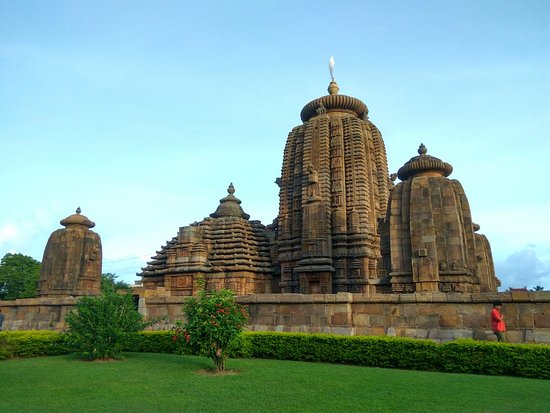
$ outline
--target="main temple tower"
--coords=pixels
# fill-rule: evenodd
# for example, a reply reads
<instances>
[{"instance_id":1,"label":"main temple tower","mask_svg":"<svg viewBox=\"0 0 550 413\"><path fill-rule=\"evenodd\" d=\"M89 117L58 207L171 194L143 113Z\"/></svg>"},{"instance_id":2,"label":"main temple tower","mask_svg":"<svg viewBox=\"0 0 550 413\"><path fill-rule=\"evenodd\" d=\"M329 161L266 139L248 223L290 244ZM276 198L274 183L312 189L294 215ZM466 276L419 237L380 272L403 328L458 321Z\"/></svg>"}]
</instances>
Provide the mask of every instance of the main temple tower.
<instances>
[{"instance_id":1,"label":"main temple tower","mask_svg":"<svg viewBox=\"0 0 550 413\"><path fill-rule=\"evenodd\" d=\"M276 234L276 260L280 265L281 291L298 293L375 292L382 289L381 285L387 282L379 272L380 242L377 222L385 216L390 185L385 147L380 131L368 118L368 108L362 101L353 97L338 94L339 88L333 77L328 88L329 94L309 102L301 111L302 125L295 127L289 134L285 147L281 177L276 181L280 186L278 223Z\"/></svg>"}]
</instances>

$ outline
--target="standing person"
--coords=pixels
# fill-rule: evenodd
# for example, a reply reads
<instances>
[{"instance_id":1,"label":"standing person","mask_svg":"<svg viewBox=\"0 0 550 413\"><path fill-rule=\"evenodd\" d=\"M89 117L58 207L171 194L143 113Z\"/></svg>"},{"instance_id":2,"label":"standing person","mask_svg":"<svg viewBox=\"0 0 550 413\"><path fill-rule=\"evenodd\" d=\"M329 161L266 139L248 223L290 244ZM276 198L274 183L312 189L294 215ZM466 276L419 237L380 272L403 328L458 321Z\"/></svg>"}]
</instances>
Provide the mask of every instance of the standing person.
<instances>
[{"instance_id":1,"label":"standing person","mask_svg":"<svg viewBox=\"0 0 550 413\"><path fill-rule=\"evenodd\" d=\"M499 342L505 342L505 335L504 333L506 330L505 324L503 320L503 315L501 314L502 302L496 300L493 304L493 308L491 312L491 318L492 330L496 336Z\"/></svg>"},{"instance_id":2,"label":"standing person","mask_svg":"<svg viewBox=\"0 0 550 413\"><path fill-rule=\"evenodd\" d=\"M0 311L0 331L2 331L3 327L2 327L4 319L4 313L3 315L1 308Z\"/></svg>"}]
</instances>

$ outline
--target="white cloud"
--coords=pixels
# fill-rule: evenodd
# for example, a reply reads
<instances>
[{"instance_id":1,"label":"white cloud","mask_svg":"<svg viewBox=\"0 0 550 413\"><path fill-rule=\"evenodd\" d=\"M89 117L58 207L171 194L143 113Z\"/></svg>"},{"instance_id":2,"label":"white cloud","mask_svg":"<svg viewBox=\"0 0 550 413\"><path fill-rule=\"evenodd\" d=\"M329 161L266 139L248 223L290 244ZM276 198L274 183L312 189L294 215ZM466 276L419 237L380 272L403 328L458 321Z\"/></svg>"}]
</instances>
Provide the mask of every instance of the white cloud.
<instances>
[{"instance_id":1,"label":"white cloud","mask_svg":"<svg viewBox=\"0 0 550 413\"><path fill-rule=\"evenodd\" d=\"M0 256L4 256L7 253L21 253L32 256L34 258L40 260L44 250L49 234L58 228L56 226L59 222L59 218L54 218L54 212L46 208L36 208L31 212L22 210L0 223ZM23 217L22 214L28 214Z\"/></svg>"},{"instance_id":2,"label":"white cloud","mask_svg":"<svg viewBox=\"0 0 550 413\"><path fill-rule=\"evenodd\" d=\"M11 242L17 239L20 235L20 231L15 223L7 222L0 225L0 246L3 246L4 243Z\"/></svg>"},{"instance_id":3,"label":"white cloud","mask_svg":"<svg viewBox=\"0 0 550 413\"><path fill-rule=\"evenodd\" d=\"M532 288L536 286L543 286L546 290L550 289L550 246L541 247L533 244L530 244L525 246L520 250L513 253L503 260L496 261L497 275L500 279L502 284L501 288L506 289L510 287L516 288L525 287Z\"/></svg>"}]
</instances>

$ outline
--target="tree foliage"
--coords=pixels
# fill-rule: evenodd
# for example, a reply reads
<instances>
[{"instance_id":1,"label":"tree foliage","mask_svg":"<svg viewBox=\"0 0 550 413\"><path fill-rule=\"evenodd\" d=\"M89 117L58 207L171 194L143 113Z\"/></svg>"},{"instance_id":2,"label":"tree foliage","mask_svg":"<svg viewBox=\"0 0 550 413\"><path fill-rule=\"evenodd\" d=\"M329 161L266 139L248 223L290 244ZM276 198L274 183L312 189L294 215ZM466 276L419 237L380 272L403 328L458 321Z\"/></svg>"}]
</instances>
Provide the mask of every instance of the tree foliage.
<instances>
[{"instance_id":1,"label":"tree foliage","mask_svg":"<svg viewBox=\"0 0 550 413\"><path fill-rule=\"evenodd\" d=\"M65 320L69 326L69 331L67 336L69 345L72 352L90 359L100 359L117 358L124 349L131 345L133 340L137 339L137 333L148 325L139 313L135 310L131 294L119 294L113 291L105 291L101 295L93 297L89 296L83 297L78 301L75 309L68 314Z\"/></svg>"},{"instance_id":2,"label":"tree foliage","mask_svg":"<svg viewBox=\"0 0 550 413\"><path fill-rule=\"evenodd\" d=\"M178 321L174 330L173 340L185 348L189 349L195 353L212 359L218 372L225 370L225 363L232 344L243 328L248 317L247 310L235 301L233 292L226 290L216 291L208 293L203 289L199 293L198 297L190 297L185 303L183 309L187 322Z\"/></svg>"},{"instance_id":3,"label":"tree foliage","mask_svg":"<svg viewBox=\"0 0 550 413\"><path fill-rule=\"evenodd\" d=\"M8 253L0 260L0 300L14 300L20 298L31 298L37 296L37 291L40 274L40 262L28 256L18 253L14 254Z\"/></svg>"},{"instance_id":4,"label":"tree foliage","mask_svg":"<svg viewBox=\"0 0 550 413\"><path fill-rule=\"evenodd\" d=\"M101 285L100 287L102 292L111 291L115 292L121 290L131 291L129 284L123 281L117 281L118 276L114 273L103 273L101 276Z\"/></svg>"}]
</instances>

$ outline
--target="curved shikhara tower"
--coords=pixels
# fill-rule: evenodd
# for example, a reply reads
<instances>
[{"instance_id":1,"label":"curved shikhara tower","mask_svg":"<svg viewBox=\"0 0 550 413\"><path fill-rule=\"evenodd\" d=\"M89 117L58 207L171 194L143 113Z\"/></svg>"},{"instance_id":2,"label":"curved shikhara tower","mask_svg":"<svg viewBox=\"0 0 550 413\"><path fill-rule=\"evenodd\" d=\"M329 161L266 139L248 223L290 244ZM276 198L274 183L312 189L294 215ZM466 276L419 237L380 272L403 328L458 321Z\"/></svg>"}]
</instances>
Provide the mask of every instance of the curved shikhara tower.
<instances>
[{"instance_id":1,"label":"curved shikhara tower","mask_svg":"<svg viewBox=\"0 0 550 413\"><path fill-rule=\"evenodd\" d=\"M358 292L365 293L383 291L382 285L388 285L383 272L379 272L380 246L378 222L385 217L390 184L385 147L380 131L368 118L368 108L360 99L338 94L339 87L333 80L328 87L329 95L311 101L302 109L301 116L303 124L290 131L285 148L281 176L277 181L280 187L280 200L276 236L275 261L279 263L281 292L312 293Z\"/></svg>"},{"instance_id":2,"label":"curved shikhara tower","mask_svg":"<svg viewBox=\"0 0 550 413\"><path fill-rule=\"evenodd\" d=\"M447 178L454 171L451 165L435 157L428 155L426 147L422 144L418 151L418 156L412 158L396 173L401 181L391 192L387 216L381 227L382 242L381 249L384 267L388 267L393 293L430 292L448 292L471 293L496 291L500 281L495 276L492 256L488 240L485 236L477 233L480 227L473 222L469 204L463 188L459 181Z\"/></svg>"}]
</instances>

